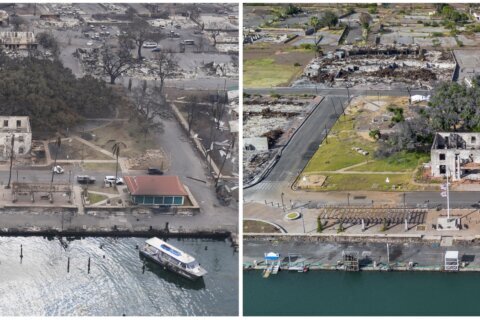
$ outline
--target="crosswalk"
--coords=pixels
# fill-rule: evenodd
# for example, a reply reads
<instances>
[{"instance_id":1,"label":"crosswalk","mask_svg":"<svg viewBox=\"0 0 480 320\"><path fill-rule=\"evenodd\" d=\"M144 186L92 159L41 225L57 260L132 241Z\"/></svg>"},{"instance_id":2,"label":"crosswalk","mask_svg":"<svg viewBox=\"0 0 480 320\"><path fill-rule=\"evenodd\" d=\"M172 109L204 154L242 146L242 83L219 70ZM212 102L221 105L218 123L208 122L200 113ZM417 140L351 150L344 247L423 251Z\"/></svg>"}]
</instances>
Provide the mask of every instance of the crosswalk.
<instances>
[{"instance_id":1,"label":"crosswalk","mask_svg":"<svg viewBox=\"0 0 480 320\"><path fill-rule=\"evenodd\" d=\"M274 187L277 182L267 181L263 181L259 183L250 189L253 189L251 190L265 191L270 190Z\"/></svg>"}]
</instances>

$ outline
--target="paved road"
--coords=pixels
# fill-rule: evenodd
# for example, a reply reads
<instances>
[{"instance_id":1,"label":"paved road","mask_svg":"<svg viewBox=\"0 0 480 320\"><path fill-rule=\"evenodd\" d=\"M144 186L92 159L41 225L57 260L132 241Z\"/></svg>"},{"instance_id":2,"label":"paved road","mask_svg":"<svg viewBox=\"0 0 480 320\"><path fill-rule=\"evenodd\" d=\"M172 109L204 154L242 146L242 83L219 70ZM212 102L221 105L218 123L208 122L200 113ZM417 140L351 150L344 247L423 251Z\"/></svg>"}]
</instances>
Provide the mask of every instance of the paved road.
<instances>
[{"instance_id":1,"label":"paved road","mask_svg":"<svg viewBox=\"0 0 480 320\"><path fill-rule=\"evenodd\" d=\"M54 178L54 182L59 183L68 183L70 178L76 185L76 175L86 175L93 176L97 179L95 185L102 186L105 176L110 175L115 175L115 171L102 170L96 171L83 169L78 163L73 165L62 165L65 172L62 174L56 174ZM50 182L51 178L51 174L50 167L45 167L47 168L31 169L26 170L19 168L13 168L11 181L13 182L17 181L17 171L18 173L18 182ZM5 171L0 171L0 185L5 185L8 183L9 173L8 168L7 170L3 169ZM121 171L119 166L119 171L118 176L122 175Z\"/></svg>"}]
</instances>

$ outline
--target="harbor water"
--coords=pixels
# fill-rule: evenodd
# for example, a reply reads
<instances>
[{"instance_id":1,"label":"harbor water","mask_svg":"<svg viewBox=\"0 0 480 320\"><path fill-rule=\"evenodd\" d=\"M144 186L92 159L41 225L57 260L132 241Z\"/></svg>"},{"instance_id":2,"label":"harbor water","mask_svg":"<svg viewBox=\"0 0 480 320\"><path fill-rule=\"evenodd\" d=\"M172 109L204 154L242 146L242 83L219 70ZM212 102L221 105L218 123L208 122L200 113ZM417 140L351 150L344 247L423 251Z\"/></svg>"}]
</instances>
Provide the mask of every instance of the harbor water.
<instances>
[{"instance_id":1,"label":"harbor water","mask_svg":"<svg viewBox=\"0 0 480 320\"><path fill-rule=\"evenodd\" d=\"M260 271L247 271L243 273L244 290L244 316L253 316L378 316L480 316L480 310L476 293L480 283L480 273L473 272L453 273L429 272L373 272L313 271L303 273L283 271L264 280Z\"/></svg>"},{"instance_id":2,"label":"harbor water","mask_svg":"<svg viewBox=\"0 0 480 320\"><path fill-rule=\"evenodd\" d=\"M64 316L68 315L83 316L161 316L228 315L233 316L238 314L238 255L227 240L192 239L165 239L171 244L193 255L209 273L203 279L193 282L183 278L141 257L136 246L141 246L146 239L138 238L89 238L67 241L64 237L61 242L58 238L49 240L41 237L0 237L0 316Z\"/></svg>"}]
</instances>

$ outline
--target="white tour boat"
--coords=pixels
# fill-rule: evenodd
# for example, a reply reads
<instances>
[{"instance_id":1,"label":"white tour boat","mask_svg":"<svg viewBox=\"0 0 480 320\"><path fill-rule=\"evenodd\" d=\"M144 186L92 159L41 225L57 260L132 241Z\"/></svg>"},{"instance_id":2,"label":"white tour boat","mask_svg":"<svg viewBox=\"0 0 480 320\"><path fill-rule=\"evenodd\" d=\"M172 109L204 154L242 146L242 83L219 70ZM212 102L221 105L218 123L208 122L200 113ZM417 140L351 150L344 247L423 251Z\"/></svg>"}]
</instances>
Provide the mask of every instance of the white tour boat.
<instances>
[{"instance_id":1,"label":"white tour boat","mask_svg":"<svg viewBox=\"0 0 480 320\"><path fill-rule=\"evenodd\" d=\"M202 268L195 258L190 255L158 238L154 237L146 240L144 247L139 250L141 254L168 269L188 279L195 280L204 276L208 272L203 268Z\"/></svg>"}]
</instances>

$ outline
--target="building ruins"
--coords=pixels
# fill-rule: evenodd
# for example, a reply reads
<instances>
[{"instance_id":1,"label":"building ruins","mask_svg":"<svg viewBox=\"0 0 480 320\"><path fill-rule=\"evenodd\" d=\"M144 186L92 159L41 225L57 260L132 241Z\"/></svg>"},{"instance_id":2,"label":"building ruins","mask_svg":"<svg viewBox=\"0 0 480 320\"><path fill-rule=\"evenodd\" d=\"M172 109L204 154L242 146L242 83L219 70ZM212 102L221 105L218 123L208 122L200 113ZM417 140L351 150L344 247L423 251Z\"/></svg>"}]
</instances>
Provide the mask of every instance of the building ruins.
<instances>
[{"instance_id":1,"label":"building ruins","mask_svg":"<svg viewBox=\"0 0 480 320\"><path fill-rule=\"evenodd\" d=\"M0 27L5 27L9 25L9 16L7 12L3 10L0 10Z\"/></svg>"},{"instance_id":2,"label":"building ruins","mask_svg":"<svg viewBox=\"0 0 480 320\"><path fill-rule=\"evenodd\" d=\"M35 36L33 32L26 32L8 31L0 32L0 46L6 49L13 50L17 50L36 49L38 44L37 44Z\"/></svg>"},{"instance_id":3,"label":"building ruins","mask_svg":"<svg viewBox=\"0 0 480 320\"><path fill-rule=\"evenodd\" d=\"M439 132L435 136L431 152L431 173L433 177L446 177L447 174L454 182L462 179L476 180L480 180L480 133L475 133Z\"/></svg>"},{"instance_id":4,"label":"building ruins","mask_svg":"<svg viewBox=\"0 0 480 320\"><path fill-rule=\"evenodd\" d=\"M17 157L21 157L29 154L32 146L32 133L28 116L0 116L0 161L5 161L9 159L11 155L11 150L12 136L15 140L13 144L14 155Z\"/></svg>"},{"instance_id":5,"label":"building ruins","mask_svg":"<svg viewBox=\"0 0 480 320\"><path fill-rule=\"evenodd\" d=\"M451 80L455 67L455 63L451 54L441 51L427 51L415 45L382 45L358 47L350 45L342 46L334 52L328 52L323 56L316 58L309 63L304 70L304 77L313 82L336 86L343 86L347 83L353 85L371 83L395 83L402 82L421 86L427 84L431 85L435 82Z\"/></svg>"}]
</instances>

